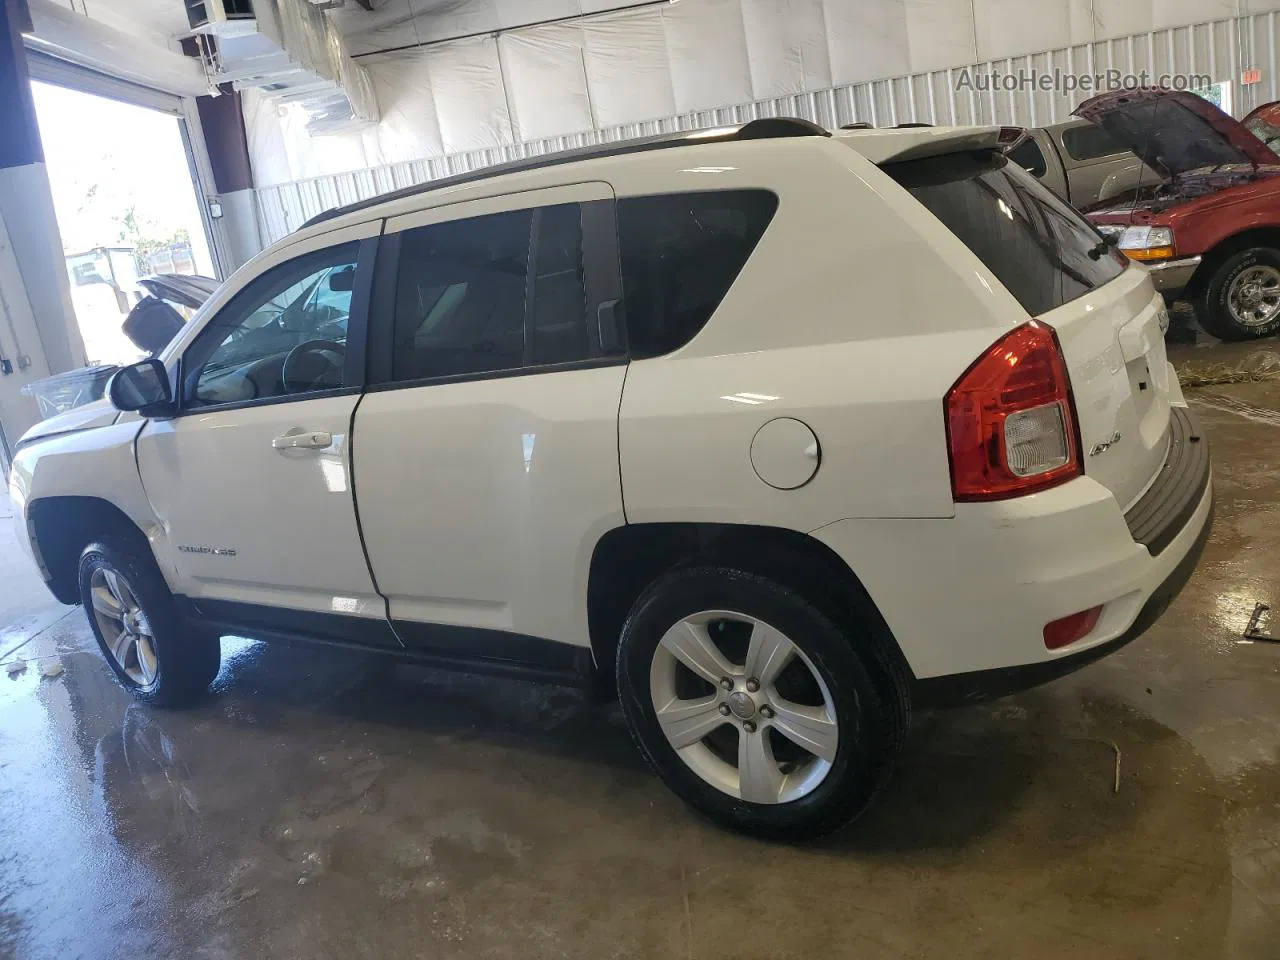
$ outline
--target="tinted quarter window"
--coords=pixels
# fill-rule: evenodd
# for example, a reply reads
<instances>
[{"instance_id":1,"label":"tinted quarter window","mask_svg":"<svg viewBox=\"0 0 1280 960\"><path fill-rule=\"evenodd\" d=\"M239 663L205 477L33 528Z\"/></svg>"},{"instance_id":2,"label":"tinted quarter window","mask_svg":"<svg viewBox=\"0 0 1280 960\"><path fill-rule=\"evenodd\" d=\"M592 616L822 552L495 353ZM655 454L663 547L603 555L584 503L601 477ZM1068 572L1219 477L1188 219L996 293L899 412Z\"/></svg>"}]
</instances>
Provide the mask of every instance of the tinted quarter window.
<instances>
[{"instance_id":1,"label":"tinted quarter window","mask_svg":"<svg viewBox=\"0 0 1280 960\"><path fill-rule=\"evenodd\" d=\"M402 234L394 321L392 377L398 381L492 373L590 359L582 253L581 207L575 203L452 221L408 230Z\"/></svg>"},{"instance_id":2,"label":"tinted quarter window","mask_svg":"<svg viewBox=\"0 0 1280 960\"><path fill-rule=\"evenodd\" d=\"M754 250L778 207L777 196L762 189L687 193L628 198L617 201L624 310L631 352L636 359L669 353L688 343L706 324Z\"/></svg>"},{"instance_id":3,"label":"tinted quarter window","mask_svg":"<svg viewBox=\"0 0 1280 960\"><path fill-rule=\"evenodd\" d=\"M186 406L195 406L248 401L345 387L344 374L347 331L359 244L352 243L299 257L270 269L249 284L218 312L183 358Z\"/></svg>"},{"instance_id":4,"label":"tinted quarter window","mask_svg":"<svg viewBox=\"0 0 1280 960\"><path fill-rule=\"evenodd\" d=\"M1101 127L1090 124L1068 128L1062 131L1062 142L1068 154L1075 160L1090 160L1125 152L1127 148L1113 138L1111 134Z\"/></svg>"},{"instance_id":5,"label":"tinted quarter window","mask_svg":"<svg viewBox=\"0 0 1280 960\"><path fill-rule=\"evenodd\" d=\"M952 154L885 166L884 170L926 207L968 247L1033 316L1045 313L1117 277L1126 267L1121 255L1105 245L1100 234L1079 214L1014 163L998 153Z\"/></svg>"}]
</instances>

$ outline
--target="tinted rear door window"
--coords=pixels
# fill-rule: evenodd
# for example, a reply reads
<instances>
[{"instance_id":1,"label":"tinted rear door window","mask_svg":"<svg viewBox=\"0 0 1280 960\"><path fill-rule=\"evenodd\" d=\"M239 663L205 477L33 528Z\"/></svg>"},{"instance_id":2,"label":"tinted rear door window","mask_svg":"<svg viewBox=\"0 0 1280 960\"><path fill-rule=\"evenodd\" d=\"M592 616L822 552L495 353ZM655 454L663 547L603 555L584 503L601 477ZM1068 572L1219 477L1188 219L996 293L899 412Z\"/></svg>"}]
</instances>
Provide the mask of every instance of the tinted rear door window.
<instances>
[{"instance_id":1,"label":"tinted rear door window","mask_svg":"<svg viewBox=\"0 0 1280 960\"><path fill-rule=\"evenodd\" d=\"M673 194L621 199L617 204L624 309L631 354L638 359L669 353L688 343L705 325L744 266L775 213L778 203L776 195L764 189Z\"/></svg>"},{"instance_id":2,"label":"tinted rear door window","mask_svg":"<svg viewBox=\"0 0 1280 960\"><path fill-rule=\"evenodd\" d=\"M1001 155L965 153L887 165L883 169L944 223L992 272L1032 316L1045 313L1114 279L1124 270L1127 260L1104 244L1096 230L1070 206L1050 192L1025 171Z\"/></svg>"},{"instance_id":3,"label":"tinted rear door window","mask_svg":"<svg viewBox=\"0 0 1280 960\"><path fill-rule=\"evenodd\" d=\"M593 349L588 334L582 252L581 206L575 203L456 220L408 230L402 234L395 310L391 376L398 381L481 375L593 359Z\"/></svg>"}]
</instances>

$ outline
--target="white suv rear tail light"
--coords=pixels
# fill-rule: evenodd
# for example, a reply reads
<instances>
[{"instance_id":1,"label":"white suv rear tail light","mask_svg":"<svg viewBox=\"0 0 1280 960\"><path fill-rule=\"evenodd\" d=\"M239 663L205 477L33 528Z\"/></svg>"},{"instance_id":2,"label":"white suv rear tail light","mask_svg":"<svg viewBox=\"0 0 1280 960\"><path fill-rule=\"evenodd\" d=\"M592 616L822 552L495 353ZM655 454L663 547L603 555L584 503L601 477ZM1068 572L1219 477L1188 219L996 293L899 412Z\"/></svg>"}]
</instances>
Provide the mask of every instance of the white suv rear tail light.
<instances>
[{"instance_id":1,"label":"white suv rear tail light","mask_svg":"<svg viewBox=\"0 0 1280 960\"><path fill-rule=\"evenodd\" d=\"M1082 474L1077 428L1065 362L1053 329L1033 320L1004 335L973 364L947 394L945 404L953 493L956 501L979 501L1011 498L1055 486Z\"/></svg>"}]
</instances>

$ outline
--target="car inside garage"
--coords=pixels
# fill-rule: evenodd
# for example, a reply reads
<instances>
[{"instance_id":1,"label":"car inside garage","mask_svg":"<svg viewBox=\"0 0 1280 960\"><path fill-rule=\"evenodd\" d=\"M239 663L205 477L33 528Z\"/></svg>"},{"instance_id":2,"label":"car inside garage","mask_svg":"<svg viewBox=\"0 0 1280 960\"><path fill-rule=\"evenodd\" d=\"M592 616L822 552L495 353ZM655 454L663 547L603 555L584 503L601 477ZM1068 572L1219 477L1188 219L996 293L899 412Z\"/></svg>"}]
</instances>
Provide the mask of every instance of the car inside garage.
<instances>
[{"instance_id":1,"label":"car inside garage","mask_svg":"<svg viewBox=\"0 0 1280 960\"><path fill-rule=\"evenodd\" d=\"M0 436L8 483L0 556L0 958L239 957L1274 957L1280 934L1280 624L1275 624L1280 393L1280 2L1057 1L1032 8L999 0L204 0L7 0L0 24Z\"/></svg>"}]
</instances>

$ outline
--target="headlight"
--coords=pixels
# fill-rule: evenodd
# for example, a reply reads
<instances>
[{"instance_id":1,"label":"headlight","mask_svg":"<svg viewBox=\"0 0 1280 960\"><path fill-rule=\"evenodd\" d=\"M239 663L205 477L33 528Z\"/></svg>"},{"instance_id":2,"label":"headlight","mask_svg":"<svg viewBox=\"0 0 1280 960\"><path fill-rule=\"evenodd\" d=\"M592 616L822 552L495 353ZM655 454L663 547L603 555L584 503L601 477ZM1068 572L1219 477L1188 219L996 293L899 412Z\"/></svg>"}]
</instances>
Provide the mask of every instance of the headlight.
<instances>
[{"instance_id":1,"label":"headlight","mask_svg":"<svg viewBox=\"0 0 1280 960\"><path fill-rule=\"evenodd\" d=\"M1135 226L1124 229L1120 236L1118 247L1132 259L1142 261L1166 260L1174 257L1174 237L1170 227Z\"/></svg>"}]
</instances>

